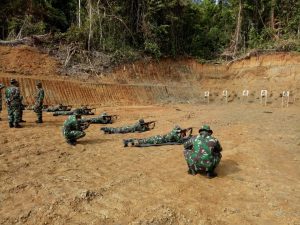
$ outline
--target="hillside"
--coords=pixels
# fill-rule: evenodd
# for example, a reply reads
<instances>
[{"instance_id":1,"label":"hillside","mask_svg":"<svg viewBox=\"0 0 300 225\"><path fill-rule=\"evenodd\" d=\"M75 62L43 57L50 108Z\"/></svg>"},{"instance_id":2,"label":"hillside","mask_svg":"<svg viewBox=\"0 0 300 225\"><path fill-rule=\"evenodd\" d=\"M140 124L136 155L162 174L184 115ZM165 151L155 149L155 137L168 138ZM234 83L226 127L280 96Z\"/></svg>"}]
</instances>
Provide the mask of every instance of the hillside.
<instances>
[{"instance_id":1,"label":"hillside","mask_svg":"<svg viewBox=\"0 0 300 225\"><path fill-rule=\"evenodd\" d=\"M280 104L282 91L287 90L291 91L291 103L295 101L300 88L300 77L297 73L300 68L300 55L295 53L280 53L256 56L226 65L201 64L192 59L151 61L147 60L121 66L112 73L89 76L75 77L59 74L58 70L60 65L55 59L31 47L23 46L19 47L0 47L0 77L7 85L10 78L19 79L26 103L32 104L35 89L34 84L36 80L42 80L47 94L45 104L55 104L60 103L78 105L85 103L92 105L125 105L164 103L170 102L174 103L182 102L205 103L204 91L210 91L210 101L218 104L223 102L222 90L228 90L228 101L240 101L243 89L248 89L250 93L247 101L254 103L259 99L261 89L269 90L269 104Z\"/></svg>"}]
</instances>

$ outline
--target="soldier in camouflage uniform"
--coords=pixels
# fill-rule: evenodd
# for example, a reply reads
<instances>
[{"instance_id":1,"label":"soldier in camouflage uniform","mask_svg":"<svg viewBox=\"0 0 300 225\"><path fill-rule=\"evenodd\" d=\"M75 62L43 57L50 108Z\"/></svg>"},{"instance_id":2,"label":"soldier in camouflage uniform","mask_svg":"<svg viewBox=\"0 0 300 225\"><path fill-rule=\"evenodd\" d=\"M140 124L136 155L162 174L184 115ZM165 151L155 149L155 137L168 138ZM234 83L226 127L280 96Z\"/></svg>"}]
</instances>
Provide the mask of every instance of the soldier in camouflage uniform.
<instances>
[{"instance_id":1,"label":"soldier in camouflage uniform","mask_svg":"<svg viewBox=\"0 0 300 225\"><path fill-rule=\"evenodd\" d=\"M21 104L21 100L20 91L18 87L18 83L15 79L11 79L10 83L11 85L6 89L5 93L5 97L7 106L8 114L9 126L10 128L14 127L17 128L21 128L20 124L20 118Z\"/></svg>"},{"instance_id":2,"label":"soldier in camouflage uniform","mask_svg":"<svg viewBox=\"0 0 300 225\"><path fill-rule=\"evenodd\" d=\"M71 108L69 106L65 106L61 104L58 105L54 106L53 106L43 110L43 111L50 112L56 112L61 111L59 112L64 111L64 112L67 111L67 112L71 111Z\"/></svg>"},{"instance_id":3,"label":"soldier in camouflage uniform","mask_svg":"<svg viewBox=\"0 0 300 225\"><path fill-rule=\"evenodd\" d=\"M43 105L44 95L44 91L42 87L42 83L40 82L39 81L36 85L37 91L35 102L34 111L37 115L37 119L36 123L43 123L42 116Z\"/></svg>"},{"instance_id":4,"label":"soldier in camouflage uniform","mask_svg":"<svg viewBox=\"0 0 300 225\"><path fill-rule=\"evenodd\" d=\"M2 89L5 88L5 85L1 83L0 84L0 114L2 111ZM0 119L1 121L1 117Z\"/></svg>"},{"instance_id":5,"label":"soldier in camouflage uniform","mask_svg":"<svg viewBox=\"0 0 300 225\"><path fill-rule=\"evenodd\" d=\"M21 100L21 104L20 117L20 122L25 122L27 121L23 120L23 112L25 109L25 105L23 103L23 98L24 100L23 96L20 96Z\"/></svg>"},{"instance_id":6,"label":"soldier in camouflage uniform","mask_svg":"<svg viewBox=\"0 0 300 225\"><path fill-rule=\"evenodd\" d=\"M130 142L132 146L138 147L155 146L160 145L183 144L187 139L188 141L189 137L186 137L183 129L181 129L177 124L170 132L164 135L158 135L147 138L141 139L127 139L123 140L124 146L125 147L127 147Z\"/></svg>"},{"instance_id":7,"label":"soldier in camouflage uniform","mask_svg":"<svg viewBox=\"0 0 300 225\"><path fill-rule=\"evenodd\" d=\"M63 127L63 134L68 144L72 145L76 145L77 141L77 139L79 139L85 136L86 134L83 130L87 129L89 125L90 124L85 122L81 119L81 115L80 114L76 114L68 117L68 119L64 122Z\"/></svg>"},{"instance_id":8,"label":"soldier in camouflage uniform","mask_svg":"<svg viewBox=\"0 0 300 225\"><path fill-rule=\"evenodd\" d=\"M108 127L102 127L100 130L104 131L105 134L120 133L127 133L140 132L144 132L150 130L149 126L145 123L144 119L140 119L138 122L132 125L126 125L128 126L114 128Z\"/></svg>"},{"instance_id":9,"label":"soldier in camouflage uniform","mask_svg":"<svg viewBox=\"0 0 300 225\"><path fill-rule=\"evenodd\" d=\"M97 117L86 119L86 121L90 122L92 124L112 124L115 117L115 115L113 116L108 115L105 111L104 113L103 113Z\"/></svg>"},{"instance_id":10,"label":"soldier in camouflage uniform","mask_svg":"<svg viewBox=\"0 0 300 225\"><path fill-rule=\"evenodd\" d=\"M89 107L83 106L82 107L74 109L73 111L58 111L53 113L53 116L66 115L73 115L77 114L84 115L94 115L94 113L90 111L92 110L87 108Z\"/></svg>"},{"instance_id":11,"label":"soldier in camouflage uniform","mask_svg":"<svg viewBox=\"0 0 300 225\"><path fill-rule=\"evenodd\" d=\"M213 132L208 125L203 125L199 131L199 135L193 137L188 141L184 143L184 156L186 160L188 167L188 173L194 175L197 173L203 174L210 178L217 176L217 175L214 171L218 165L220 161L222 156L221 154L222 148L218 140L212 136Z\"/></svg>"}]
</instances>

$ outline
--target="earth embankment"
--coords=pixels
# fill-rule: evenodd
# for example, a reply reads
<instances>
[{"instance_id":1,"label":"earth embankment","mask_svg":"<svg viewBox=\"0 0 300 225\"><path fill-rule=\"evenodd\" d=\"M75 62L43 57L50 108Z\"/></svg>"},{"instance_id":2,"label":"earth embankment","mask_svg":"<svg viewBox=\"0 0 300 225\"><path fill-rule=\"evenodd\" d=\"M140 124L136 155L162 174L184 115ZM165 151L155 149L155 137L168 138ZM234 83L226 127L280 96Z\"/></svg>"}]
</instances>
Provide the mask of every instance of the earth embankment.
<instances>
[{"instance_id":1,"label":"earth embankment","mask_svg":"<svg viewBox=\"0 0 300 225\"><path fill-rule=\"evenodd\" d=\"M78 105L82 104L99 105L121 105L150 104L172 102L206 102L204 91L210 91L210 102L214 101L218 103L223 101L222 90L228 90L228 102L241 100L242 90L249 90L248 102L259 101L260 93L262 89L268 90L268 103L280 104L282 91L289 90L291 95L291 102L295 101L300 88L300 77L298 73L300 66L300 55L295 53L279 53L268 55L255 56L242 60L226 64L202 64L192 59L171 60L165 59L158 62L146 60L121 66L111 73L92 76L74 77L63 75L58 72L59 65L54 58L34 48L26 46L19 47L0 47L0 78L3 83L8 84L9 79L14 78L18 79L25 98L25 102L29 104L33 103L33 96L35 92L35 81L42 80L46 93L45 104L56 104L61 103Z\"/></svg>"}]
</instances>

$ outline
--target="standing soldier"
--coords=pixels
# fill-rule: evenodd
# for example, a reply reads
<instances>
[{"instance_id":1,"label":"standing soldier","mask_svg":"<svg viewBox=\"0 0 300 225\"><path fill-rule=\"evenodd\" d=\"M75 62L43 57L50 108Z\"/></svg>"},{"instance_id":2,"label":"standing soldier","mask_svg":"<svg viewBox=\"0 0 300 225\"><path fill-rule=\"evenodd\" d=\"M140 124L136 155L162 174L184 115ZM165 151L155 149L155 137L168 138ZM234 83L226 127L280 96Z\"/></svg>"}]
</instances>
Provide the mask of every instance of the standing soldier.
<instances>
[{"instance_id":1,"label":"standing soldier","mask_svg":"<svg viewBox=\"0 0 300 225\"><path fill-rule=\"evenodd\" d=\"M9 125L10 128L14 127L17 128L21 128L20 124L19 126L20 120L21 100L20 91L18 87L18 83L15 79L11 79L10 82L11 85L6 89L5 94L5 98L6 100L8 113Z\"/></svg>"},{"instance_id":2,"label":"standing soldier","mask_svg":"<svg viewBox=\"0 0 300 225\"><path fill-rule=\"evenodd\" d=\"M43 103L44 97L44 91L42 87L42 83L40 82L39 81L36 85L38 93L37 91L37 93L35 101L34 111L37 115L37 119L36 123L43 123L42 116Z\"/></svg>"},{"instance_id":3,"label":"standing soldier","mask_svg":"<svg viewBox=\"0 0 300 225\"><path fill-rule=\"evenodd\" d=\"M2 110L2 89L5 88L5 84L4 86L1 82L0 85L0 114ZM0 119L1 121L1 117Z\"/></svg>"}]
</instances>

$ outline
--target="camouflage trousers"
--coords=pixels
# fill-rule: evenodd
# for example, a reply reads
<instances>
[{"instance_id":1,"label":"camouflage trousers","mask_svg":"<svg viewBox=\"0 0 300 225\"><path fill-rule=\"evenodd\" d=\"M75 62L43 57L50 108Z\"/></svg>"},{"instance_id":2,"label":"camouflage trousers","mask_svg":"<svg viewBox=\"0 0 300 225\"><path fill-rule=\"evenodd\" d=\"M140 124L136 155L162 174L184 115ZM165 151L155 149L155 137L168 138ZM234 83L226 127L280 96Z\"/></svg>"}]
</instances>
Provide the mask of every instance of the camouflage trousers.
<instances>
[{"instance_id":1,"label":"camouflage trousers","mask_svg":"<svg viewBox=\"0 0 300 225\"><path fill-rule=\"evenodd\" d=\"M159 135L155 135L157 136L148 137L150 138L138 139L133 139L134 143L139 145L142 144L162 144L170 142L165 138L166 137Z\"/></svg>"},{"instance_id":2,"label":"camouflage trousers","mask_svg":"<svg viewBox=\"0 0 300 225\"><path fill-rule=\"evenodd\" d=\"M72 131L66 132L68 131L63 131L63 134L66 139L67 140L72 141L76 141L76 140L81 138L85 136L86 134L85 132L81 131Z\"/></svg>"},{"instance_id":3,"label":"camouflage trousers","mask_svg":"<svg viewBox=\"0 0 300 225\"><path fill-rule=\"evenodd\" d=\"M113 122L109 119L105 119L100 117L98 118L91 118L90 121L92 124L110 124Z\"/></svg>"},{"instance_id":4,"label":"camouflage trousers","mask_svg":"<svg viewBox=\"0 0 300 225\"><path fill-rule=\"evenodd\" d=\"M190 169L192 169L197 172L203 171L208 172L212 172L217 167L220 162L222 157L221 153L217 154L213 154L210 158L211 159L203 159L203 157L192 158L191 156L194 150L192 149L184 149L183 153L186 160L187 164Z\"/></svg>"},{"instance_id":5,"label":"camouflage trousers","mask_svg":"<svg viewBox=\"0 0 300 225\"><path fill-rule=\"evenodd\" d=\"M73 112L71 111L57 111L56 112L55 111L53 115L55 116L62 115L73 115Z\"/></svg>"},{"instance_id":6,"label":"camouflage trousers","mask_svg":"<svg viewBox=\"0 0 300 225\"><path fill-rule=\"evenodd\" d=\"M115 128L105 127L104 130L105 128L105 132L112 133L131 133L135 132L135 128L129 127L123 127Z\"/></svg>"},{"instance_id":7,"label":"camouflage trousers","mask_svg":"<svg viewBox=\"0 0 300 225\"><path fill-rule=\"evenodd\" d=\"M19 123L20 123L21 119L21 111L20 107L8 107L8 119L9 123L15 125Z\"/></svg>"},{"instance_id":8,"label":"camouflage trousers","mask_svg":"<svg viewBox=\"0 0 300 225\"><path fill-rule=\"evenodd\" d=\"M41 106L35 107L34 111L37 115L37 117L38 121L42 121L42 111L43 113L42 108L43 108L42 105Z\"/></svg>"}]
</instances>

